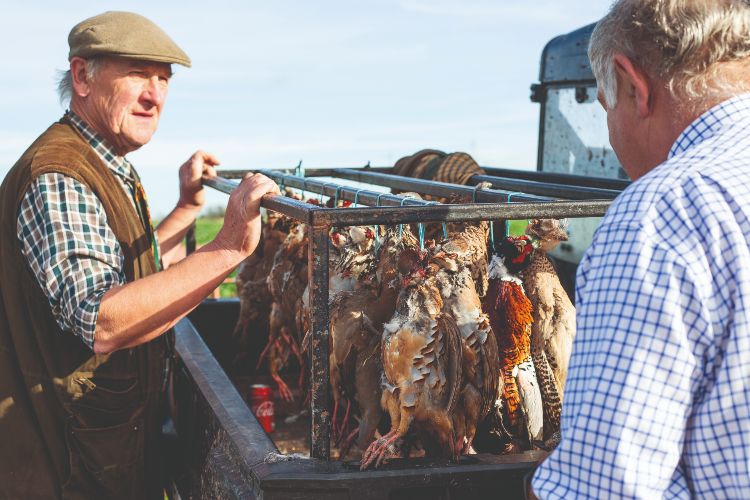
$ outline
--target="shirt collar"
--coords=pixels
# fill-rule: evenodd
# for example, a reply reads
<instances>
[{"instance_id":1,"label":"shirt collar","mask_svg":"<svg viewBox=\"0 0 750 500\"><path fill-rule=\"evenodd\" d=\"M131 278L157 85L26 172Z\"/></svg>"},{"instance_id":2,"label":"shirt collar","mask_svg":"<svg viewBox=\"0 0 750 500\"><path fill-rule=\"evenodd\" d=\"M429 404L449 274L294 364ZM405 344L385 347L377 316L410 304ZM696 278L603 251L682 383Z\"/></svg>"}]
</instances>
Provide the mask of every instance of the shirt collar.
<instances>
[{"instance_id":1,"label":"shirt collar","mask_svg":"<svg viewBox=\"0 0 750 500\"><path fill-rule=\"evenodd\" d=\"M72 111L68 110L65 115L81 133L88 143L97 153L108 167L116 174L125 179L132 182L134 178L132 171L132 166L128 160L123 156L117 155L116 151L107 140L99 135L85 122L76 114Z\"/></svg>"},{"instance_id":2,"label":"shirt collar","mask_svg":"<svg viewBox=\"0 0 750 500\"><path fill-rule=\"evenodd\" d=\"M701 115L688 126L679 136L669 151L668 158L671 158L688 150L713 136L726 126L744 117L750 119L750 93L745 93L726 100L713 107Z\"/></svg>"}]
</instances>

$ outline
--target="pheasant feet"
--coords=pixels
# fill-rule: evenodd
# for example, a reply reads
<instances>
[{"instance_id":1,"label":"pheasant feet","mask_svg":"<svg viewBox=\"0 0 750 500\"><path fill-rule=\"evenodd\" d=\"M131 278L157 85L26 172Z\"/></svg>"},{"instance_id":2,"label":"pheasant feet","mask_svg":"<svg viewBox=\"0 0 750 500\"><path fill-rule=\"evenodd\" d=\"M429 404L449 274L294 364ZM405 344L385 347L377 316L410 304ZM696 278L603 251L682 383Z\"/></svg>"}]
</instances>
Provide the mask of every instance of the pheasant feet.
<instances>
[{"instance_id":1,"label":"pheasant feet","mask_svg":"<svg viewBox=\"0 0 750 500\"><path fill-rule=\"evenodd\" d=\"M362 458L360 470L367 470L371 465L375 468L379 467L386 458L392 444L402 436L398 429L395 429L370 444Z\"/></svg>"}]
</instances>

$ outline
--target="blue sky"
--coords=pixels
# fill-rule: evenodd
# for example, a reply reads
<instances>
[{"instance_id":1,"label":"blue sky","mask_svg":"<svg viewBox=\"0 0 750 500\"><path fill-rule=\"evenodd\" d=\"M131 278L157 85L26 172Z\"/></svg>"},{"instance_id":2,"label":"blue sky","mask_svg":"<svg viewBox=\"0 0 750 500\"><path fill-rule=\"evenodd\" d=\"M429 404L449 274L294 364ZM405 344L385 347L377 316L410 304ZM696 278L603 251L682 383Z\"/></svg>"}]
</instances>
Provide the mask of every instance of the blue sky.
<instances>
[{"instance_id":1,"label":"blue sky","mask_svg":"<svg viewBox=\"0 0 750 500\"><path fill-rule=\"evenodd\" d=\"M449 0L291 1L270 2L185 1L181 2L5 2L0 20L0 44L5 69L0 74L0 107L5 118L0 125L0 178L36 136L63 113L55 92L56 70L67 69L67 33L78 21L107 10L129 10L145 15L161 26L193 59L193 68L176 67L160 128L150 143L130 156L144 180L153 214L164 215L177 199L177 167L198 147L217 155L225 168L291 167L301 160L306 167L392 164L399 158L425 147L470 153L482 165L535 169L539 108L529 100L529 85L537 81L541 51L549 39L595 21L606 13L611 0L455 1ZM226 204L226 194L211 193L209 205Z\"/></svg>"}]
</instances>

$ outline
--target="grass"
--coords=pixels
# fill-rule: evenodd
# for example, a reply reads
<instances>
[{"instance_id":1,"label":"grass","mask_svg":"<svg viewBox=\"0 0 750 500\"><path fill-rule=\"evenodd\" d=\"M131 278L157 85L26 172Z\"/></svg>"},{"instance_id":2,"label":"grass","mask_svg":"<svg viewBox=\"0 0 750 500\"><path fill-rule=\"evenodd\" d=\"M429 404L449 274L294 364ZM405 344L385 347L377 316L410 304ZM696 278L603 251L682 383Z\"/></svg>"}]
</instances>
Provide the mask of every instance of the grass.
<instances>
[{"instance_id":1,"label":"grass","mask_svg":"<svg viewBox=\"0 0 750 500\"><path fill-rule=\"evenodd\" d=\"M509 235L516 236L523 235L528 222L527 220L514 220L510 221L509 228Z\"/></svg>"},{"instance_id":2,"label":"grass","mask_svg":"<svg viewBox=\"0 0 750 500\"><path fill-rule=\"evenodd\" d=\"M219 217L201 217L196 222L196 244L199 247L213 240L223 224L223 218ZM219 297L237 297L236 285L232 282L230 283L224 283L219 286ZM234 278L236 275L236 270L229 275L229 278Z\"/></svg>"}]
</instances>

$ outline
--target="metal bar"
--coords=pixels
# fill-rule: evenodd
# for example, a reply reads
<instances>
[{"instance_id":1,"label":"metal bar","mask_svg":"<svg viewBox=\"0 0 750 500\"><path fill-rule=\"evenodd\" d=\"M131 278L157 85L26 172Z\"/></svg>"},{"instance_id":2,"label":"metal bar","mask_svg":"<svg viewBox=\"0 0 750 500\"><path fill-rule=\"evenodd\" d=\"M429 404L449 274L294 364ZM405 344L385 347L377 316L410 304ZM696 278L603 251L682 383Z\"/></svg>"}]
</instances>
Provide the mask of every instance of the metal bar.
<instances>
[{"instance_id":1,"label":"metal bar","mask_svg":"<svg viewBox=\"0 0 750 500\"><path fill-rule=\"evenodd\" d=\"M455 204L445 205L421 200L404 198L400 196L361 190L351 187L344 187L315 180L304 181L301 177L288 176L291 183L295 186L301 186L306 183L310 189L323 191L332 197L338 189L340 199L352 200L359 190L358 202L365 204L374 204L380 200L380 207L334 209L330 208L326 209L280 196L264 197L262 203L264 207L284 213L314 226L342 225L390 224L429 221L446 221L444 222L537 218L592 217L603 216L611 202L607 200L579 201L552 201L548 202ZM203 182L209 185L219 185L225 188L237 184L217 177L220 181ZM499 191L489 190L477 190L477 200L489 194L494 196ZM467 190L473 194L474 189L463 186L454 186Z\"/></svg>"},{"instance_id":2,"label":"metal bar","mask_svg":"<svg viewBox=\"0 0 750 500\"><path fill-rule=\"evenodd\" d=\"M336 169L324 169L327 175L406 191L412 191L447 198L457 193L473 197L476 190L472 187L400 176L379 172L375 172L371 169L352 169L338 168ZM317 180L305 179L291 175L287 175L274 170L257 170L265 175L275 179L284 179L285 185L314 192L333 195L335 191L335 184ZM515 201L551 201L556 198L544 196L529 195L514 191L492 190L482 190L477 193L476 202L507 202L510 195ZM243 177L248 171L240 170L222 170L218 173L223 176L237 178ZM401 198L390 198L394 203L380 203L383 204L398 205ZM318 186L327 186L324 193L317 189ZM364 196L362 204L368 204ZM382 200L388 199L383 195ZM355 188L348 188L353 192Z\"/></svg>"},{"instance_id":3,"label":"metal bar","mask_svg":"<svg viewBox=\"0 0 750 500\"><path fill-rule=\"evenodd\" d=\"M448 222L494 220L511 220L535 218L562 218L599 217L604 215L611 202L607 200L596 200L594 201L563 201L543 203L475 204L438 204L431 206L422 206L347 208L319 210L312 214L313 224L317 226L326 225L385 225L403 223L438 221Z\"/></svg>"},{"instance_id":4,"label":"metal bar","mask_svg":"<svg viewBox=\"0 0 750 500\"><path fill-rule=\"evenodd\" d=\"M568 199L582 200L587 199L614 199L622 192L618 190L604 189L582 186L574 186L566 184L553 183L530 180L510 179L487 175L473 175L469 180L470 185L475 185L481 182L490 182L493 188L508 190L515 190L545 196L550 196Z\"/></svg>"},{"instance_id":5,"label":"metal bar","mask_svg":"<svg viewBox=\"0 0 750 500\"><path fill-rule=\"evenodd\" d=\"M303 222L311 224L312 212L322 209L315 205L310 204L284 196L279 196L265 195L261 201L261 206L265 208L278 212ZM239 184L239 182L220 177L204 177L202 180L203 185L211 187L229 195Z\"/></svg>"},{"instance_id":6,"label":"metal bar","mask_svg":"<svg viewBox=\"0 0 750 500\"><path fill-rule=\"evenodd\" d=\"M399 176L352 169L335 169L334 174L338 177L365 183L369 183L393 188L405 191L414 191L419 193L448 198L456 194L473 197L475 192L473 187L441 182ZM518 192L498 190L481 190L476 193L476 202L507 202L510 195L516 201L551 201L555 198L525 194L519 194Z\"/></svg>"},{"instance_id":7,"label":"metal bar","mask_svg":"<svg viewBox=\"0 0 750 500\"><path fill-rule=\"evenodd\" d=\"M330 460L330 431L331 419L329 389L329 350L328 271L329 236L330 226L308 226L309 243L308 248L308 259L309 299L311 319L310 326L312 334L310 349L311 422L311 433L310 454L311 458Z\"/></svg>"},{"instance_id":8,"label":"metal bar","mask_svg":"<svg viewBox=\"0 0 750 500\"><path fill-rule=\"evenodd\" d=\"M332 197L338 195L339 199L344 200L355 201L359 204L376 206L434 205L436 202L406 197L385 192L380 192L343 185L336 183L284 174L274 171L262 171L263 174L286 186ZM225 171L221 170L219 174L224 175ZM309 205L315 208L321 208L313 205ZM470 188L471 192L475 191Z\"/></svg>"},{"instance_id":9,"label":"metal bar","mask_svg":"<svg viewBox=\"0 0 750 500\"><path fill-rule=\"evenodd\" d=\"M621 179L614 179L562 173L486 166L480 166L489 175L506 179L522 179L540 182L561 184L602 189L623 190L629 186L632 181ZM336 172L342 170L360 170L365 172L391 174L393 166L382 166L378 165L352 168L342 167L332 167L310 168L305 171L308 178L317 177L337 177ZM228 179L241 179L249 171L265 173L270 172L277 172L291 175L293 169L275 169L259 168L257 169L241 170L233 169L221 170L221 175Z\"/></svg>"},{"instance_id":10,"label":"metal bar","mask_svg":"<svg viewBox=\"0 0 750 500\"><path fill-rule=\"evenodd\" d=\"M605 189L623 190L629 186L631 181L626 180L597 177L532 170L526 170L481 166L487 174L499 177L531 180L543 182L548 182Z\"/></svg>"},{"instance_id":11,"label":"metal bar","mask_svg":"<svg viewBox=\"0 0 750 500\"><path fill-rule=\"evenodd\" d=\"M344 168L352 168L350 167L325 167L323 168L316 168L307 170L305 174L309 177L336 177L335 171ZM369 165L362 167L355 167L364 171L380 173L391 173L393 166L380 166Z\"/></svg>"}]
</instances>

